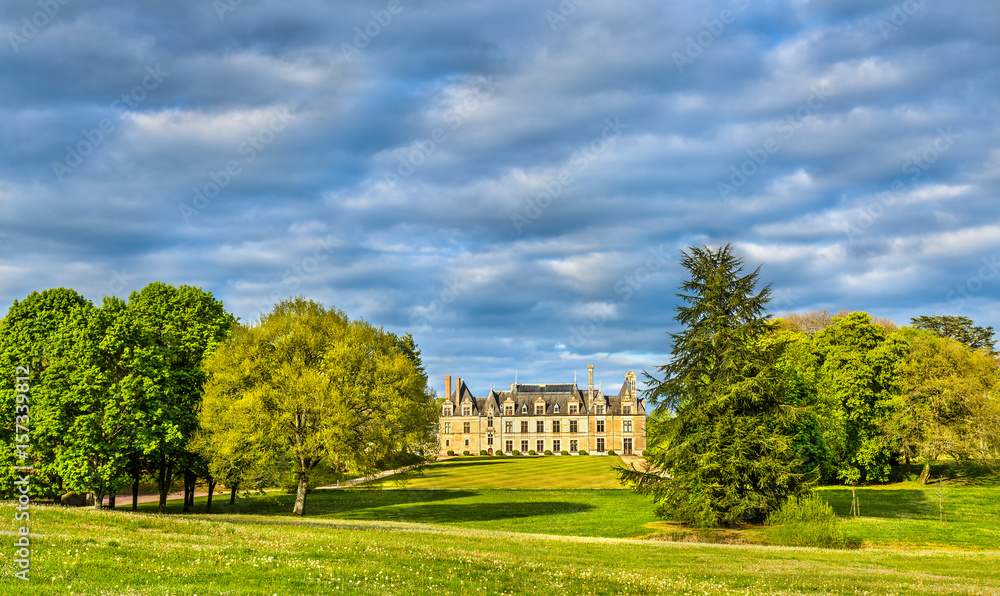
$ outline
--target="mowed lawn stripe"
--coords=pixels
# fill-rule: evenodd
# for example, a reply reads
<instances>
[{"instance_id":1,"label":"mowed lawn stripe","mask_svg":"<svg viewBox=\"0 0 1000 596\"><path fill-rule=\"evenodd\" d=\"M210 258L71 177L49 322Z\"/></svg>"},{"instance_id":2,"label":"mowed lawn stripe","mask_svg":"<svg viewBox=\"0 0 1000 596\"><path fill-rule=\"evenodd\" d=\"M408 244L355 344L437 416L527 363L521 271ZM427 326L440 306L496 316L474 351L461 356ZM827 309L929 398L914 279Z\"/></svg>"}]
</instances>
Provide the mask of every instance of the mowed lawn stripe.
<instances>
[{"instance_id":1,"label":"mowed lawn stripe","mask_svg":"<svg viewBox=\"0 0 1000 596\"><path fill-rule=\"evenodd\" d=\"M623 488L612 467L622 465L622 460L616 456L531 456L509 457L483 456L467 457L463 456L434 463L428 466L421 475L408 480L401 485L392 477L372 483L388 488L451 489L618 489Z\"/></svg>"}]
</instances>

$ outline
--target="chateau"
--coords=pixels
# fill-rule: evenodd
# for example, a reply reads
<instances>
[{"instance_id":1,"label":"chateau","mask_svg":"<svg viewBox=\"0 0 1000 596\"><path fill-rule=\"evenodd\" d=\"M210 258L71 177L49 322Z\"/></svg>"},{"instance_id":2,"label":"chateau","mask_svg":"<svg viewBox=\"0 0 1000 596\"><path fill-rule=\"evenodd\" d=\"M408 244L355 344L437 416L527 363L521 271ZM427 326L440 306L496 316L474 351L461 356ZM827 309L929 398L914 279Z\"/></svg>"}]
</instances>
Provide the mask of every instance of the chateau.
<instances>
[{"instance_id":1,"label":"chateau","mask_svg":"<svg viewBox=\"0 0 1000 596\"><path fill-rule=\"evenodd\" d=\"M594 388L593 365L588 365L588 386L582 391L575 382L562 384L511 384L509 391L492 391L485 397L475 397L459 377L452 391L452 376L446 376L445 391L447 397L443 405L439 427L439 441L441 456L452 450L458 454L468 451L475 456L484 450L491 455L498 452L509 454L516 450L524 454L530 451L577 454L582 451L601 456L611 451L623 455L640 454L645 448L645 431L646 413L644 400L637 396L635 372L630 371L617 395L609 396Z\"/></svg>"}]
</instances>

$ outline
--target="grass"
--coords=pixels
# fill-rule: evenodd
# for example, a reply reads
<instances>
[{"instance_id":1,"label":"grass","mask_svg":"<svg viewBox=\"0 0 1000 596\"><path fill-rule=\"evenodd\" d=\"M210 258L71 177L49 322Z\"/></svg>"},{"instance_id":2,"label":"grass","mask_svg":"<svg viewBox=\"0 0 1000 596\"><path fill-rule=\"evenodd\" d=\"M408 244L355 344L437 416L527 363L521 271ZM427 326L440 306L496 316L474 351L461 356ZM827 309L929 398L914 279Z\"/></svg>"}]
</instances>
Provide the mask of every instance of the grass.
<instances>
[{"instance_id":1,"label":"grass","mask_svg":"<svg viewBox=\"0 0 1000 596\"><path fill-rule=\"evenodd\" d=\"M841 551L745 546L700 545L539 536L390 521L378 522L336 519L296 519L242 515L179 516L38 507L33 509L31 586L12 578L12 557L5 558L0 594L144 595L203 594L223 595L376 594L510 594L569 593L592 594L738 594L775 593L980 594L1000 592L1000 577L995 573L1000 553L939 551L903 553L887 550ZM13 521L13 505L0 504L0 517Z\"/></svg>"},{"instance_id":2,"label":"grass","mask_svg":"<svg viewBox=\"0 0 1000 596\"><path fill-rule=\"evenodd\" d=\"M436 489L615 489L622 488L612 467L622 465L622 459L616 456L529 456L507 457L485 456L462 456L436 463L427 467L422 476L415 477L401 486L407 488ZM386 479L374 484L388 488L398 487L392 479Z\"/></svg>"}]
</instances>

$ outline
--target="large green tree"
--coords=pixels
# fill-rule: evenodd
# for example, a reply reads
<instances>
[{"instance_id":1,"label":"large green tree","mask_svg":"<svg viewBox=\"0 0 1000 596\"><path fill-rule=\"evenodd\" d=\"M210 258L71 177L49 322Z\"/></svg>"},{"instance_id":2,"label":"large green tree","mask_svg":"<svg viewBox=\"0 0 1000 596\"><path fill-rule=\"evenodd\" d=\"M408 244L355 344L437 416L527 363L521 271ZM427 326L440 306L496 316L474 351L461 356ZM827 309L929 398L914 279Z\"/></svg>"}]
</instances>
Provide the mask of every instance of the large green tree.
<instances>
[{"instance_id":1,"label":"large green tree","mask_svg":"<svg viewBox=\"0 0 1000 596\"><path fill-rule=\"evenodd\" d=\"M318 465L343 466L363 474L398 461L398 455L425 442L434 410L416 347L412 342L360 321L351 321L341 312L302 298L281 301L254 325L239 330L214 353L207 363L210 373L200 420L213 469L241 481L249 477L265 478L288 472L296 476L297 494L292 513L303 516L309 483Z\"/></svg>"},{"instance_id":2,"label":"large green tree","mask_svg":"<svg viewBox=\"0 0 1000 596\"><path fill-rule=\"evenodd\" d=\"M768 286L758 290L759 268L748 274L729 244L719 249L692 247L680 260L691 276L683 284L676 319L682 327L680 333L672 333L672 361L658 368L662 378L646 374L650 381L649 400L659 408L647 432L651 463L661 470L657 473L622 468L620 476L642 493L652 494L659 503L658 514L705 527L763 518L790 497L807 489L807 476L798 470L800 463L788 423L796 408L787 401L791 390L788 377L778 366L786 345L774 339L766 311L770 290Z\"/></svg>"}]
</instances>

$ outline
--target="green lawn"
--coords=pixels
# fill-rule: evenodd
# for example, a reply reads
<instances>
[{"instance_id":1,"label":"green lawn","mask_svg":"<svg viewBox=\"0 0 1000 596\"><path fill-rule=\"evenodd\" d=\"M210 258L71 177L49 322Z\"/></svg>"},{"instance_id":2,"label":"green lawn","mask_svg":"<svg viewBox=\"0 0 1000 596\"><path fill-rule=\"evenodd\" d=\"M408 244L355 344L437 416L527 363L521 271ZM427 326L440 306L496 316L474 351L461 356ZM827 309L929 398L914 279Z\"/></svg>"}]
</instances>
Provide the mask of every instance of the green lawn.
<instances>
[{"instance_id":1,"label":"green lawn","mask_svg":"<svg viewBox=\"0 0 1000 596\"><path fill-rule=\"evenodd\" d=\"M410 480L401 486L408 488L441 489L606 489L622 488L612 466L622 466L622 460L616 456L522 456L518 457L464 456L430 464L421 475ZM391 478L378 483L387 488L397 488L396 484Z\"/></svg>"},{"instance_id":2,"label":"green lawn","mask_svg":"<svg viewBox=\"0 0 1000 596\"><path fill-rule=\"evenodd\" d=\"M246 516L167 516L37 506L32 512L31 584L13 578L12 556L5 557L1 594L64 595L189 595L409 594L767 594L984 594L1000 592L1000 554L993 552L897 552L886 550L837 551L746 546L704 545L538 536L409 523ZM13 505L4 502L0 511L12 531Z\"/></svg>"}]
</instances>

